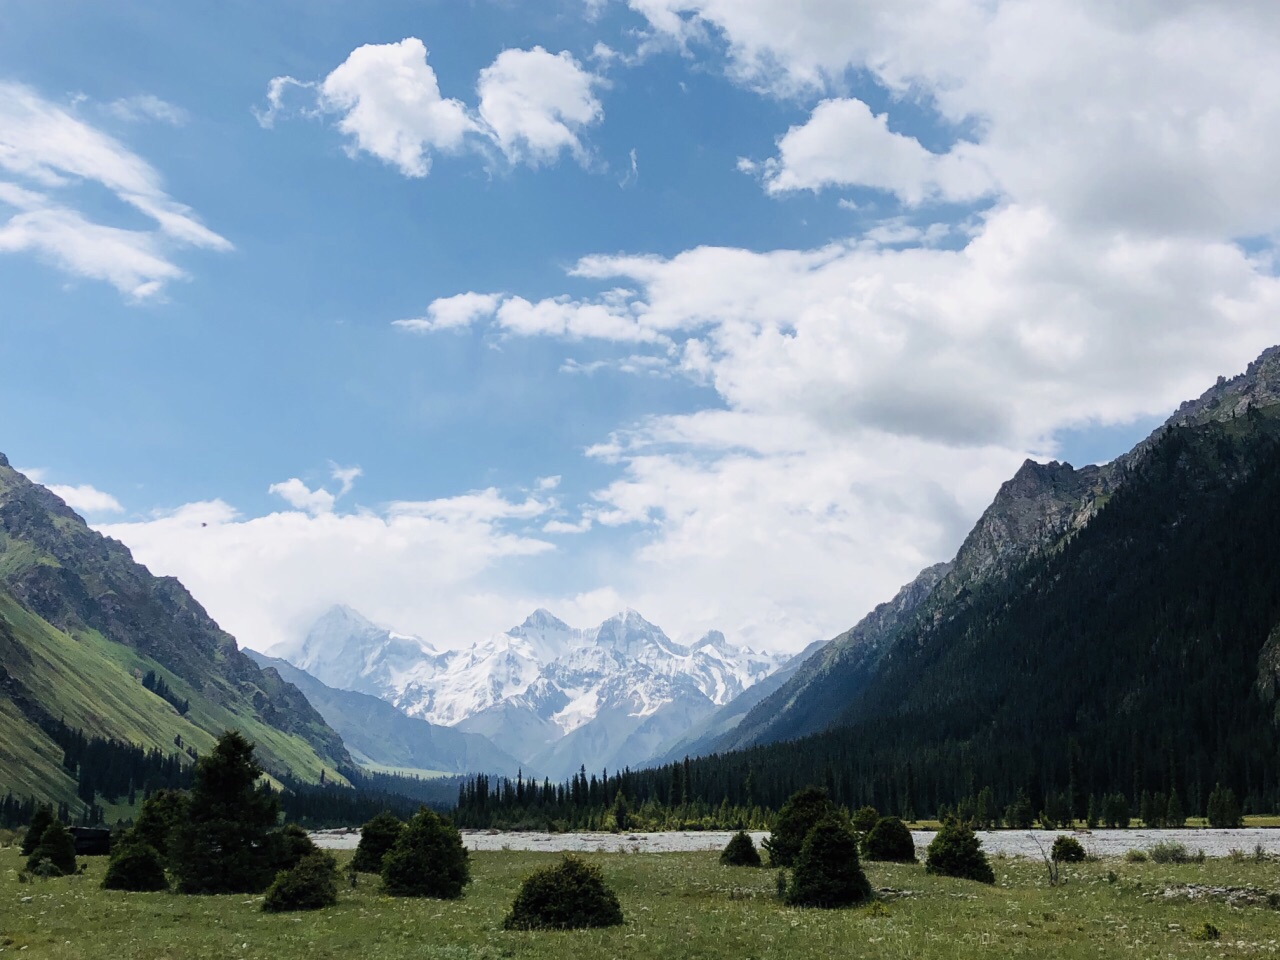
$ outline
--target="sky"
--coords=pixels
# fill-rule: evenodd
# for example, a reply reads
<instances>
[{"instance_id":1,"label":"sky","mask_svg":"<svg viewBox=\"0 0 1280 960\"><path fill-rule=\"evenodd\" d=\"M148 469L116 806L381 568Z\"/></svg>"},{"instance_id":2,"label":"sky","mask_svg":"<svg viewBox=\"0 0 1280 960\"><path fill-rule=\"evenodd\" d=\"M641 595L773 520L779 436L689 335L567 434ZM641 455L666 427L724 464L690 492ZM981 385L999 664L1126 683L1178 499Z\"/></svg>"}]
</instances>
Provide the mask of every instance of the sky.
<instances>
[{"instance_id":1,"label":"sky","mask_svg":"<svg viewBox=\"0 0 1280 960\"><path fill-rule=\"evenodd\" d=\"M539 605L582 627L630 606L684 641L715 628L756 649L790 651L845 630L925 566L952 556L972 523L1025 458L1102 462L1128 449L1175 408L1280 340L1280 56L1280 6L1272 0L545 0L432 0L191 4L46 0L5 4L0 77L0 450L160 575L176 575L242 644L264 650L296 637L333 602L450 648L513 626Z\"/></svg>"}]
</instances>

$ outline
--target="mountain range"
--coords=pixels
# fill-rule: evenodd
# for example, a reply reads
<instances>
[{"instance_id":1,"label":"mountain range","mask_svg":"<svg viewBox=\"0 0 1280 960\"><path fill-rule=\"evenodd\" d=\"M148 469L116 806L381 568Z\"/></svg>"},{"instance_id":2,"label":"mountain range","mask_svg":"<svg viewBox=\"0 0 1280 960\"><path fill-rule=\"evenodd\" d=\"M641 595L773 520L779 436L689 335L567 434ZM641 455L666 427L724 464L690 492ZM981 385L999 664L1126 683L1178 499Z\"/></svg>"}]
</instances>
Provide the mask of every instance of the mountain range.
<instances>
[{"instance_id":1,"label":"mountain range","mask_svg":"<svg viewBox=\"0 0 1280 960\"><path fill-rule=\"evenodd\" d=\"M560 779L585 766L592 770L637 765L664 751L672 742L779 667L786 659L731 645L718 630L689 645L678 644L635 611L627 610L590 629L573 628L541 608L519 625L462 650L437 651L425 640L381 628L348 607L336 606L323 615L297 644L272 651L324 684L378 697L413 717L463 733L484 735L503 753L520 758L528 772Z\"/></svg>"}]
</instances>

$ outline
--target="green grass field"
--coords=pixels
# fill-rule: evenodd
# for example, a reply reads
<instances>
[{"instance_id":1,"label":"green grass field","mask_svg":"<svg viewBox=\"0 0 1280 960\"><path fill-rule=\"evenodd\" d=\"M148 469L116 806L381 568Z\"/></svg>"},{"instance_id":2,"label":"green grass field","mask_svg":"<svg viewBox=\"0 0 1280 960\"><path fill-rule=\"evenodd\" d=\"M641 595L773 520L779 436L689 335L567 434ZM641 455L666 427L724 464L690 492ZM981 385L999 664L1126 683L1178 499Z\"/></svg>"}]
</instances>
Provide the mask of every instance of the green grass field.
<instances>
[{"instance_id":1,"label":"green grass field","mask_svg":"<svg viewBox=\"0 0 1280 960\"><path fill-rule=\"evenodd\" d=\"M1064 885L1049 888L1042 863L995 859L996 887L928 876L919 866L868 865L872 886L899 891L882 897L883 907L826 912L785 908L774 899L774 871L720 868L714 854L592 854L623 902L626 924L609 930L568 933L508 933L500 925L523 876L557 858L547 854L503 852L473 854L473 882L462 901L397 900L379 895L377 878L362 876L358 889L343 888L338 907L316 913L273 915L260 913L260 898L248 896L203 897L105 892L98 887L106 861L92 858L84 876L24 884L18 882L19 855L12 847L0 851L0 946L6 955L66 958L225 958L273 960L376 957L380 960L526 957L571 960L594 958L778 958L784 960L837 957L911 958L1086 957L1196 957L1275 954L1280 943L1280 913L1265 906L1234 907L1212 900L1192 902L1163 896L1168 887L1193 884L1280 889L1280 865L1273 861L1219 860L1178 866L1105 861L1063 867ZM1217 943L1202 942L1193 935L1207 920L1222 932Z\"/></svg>"}]
</instances>

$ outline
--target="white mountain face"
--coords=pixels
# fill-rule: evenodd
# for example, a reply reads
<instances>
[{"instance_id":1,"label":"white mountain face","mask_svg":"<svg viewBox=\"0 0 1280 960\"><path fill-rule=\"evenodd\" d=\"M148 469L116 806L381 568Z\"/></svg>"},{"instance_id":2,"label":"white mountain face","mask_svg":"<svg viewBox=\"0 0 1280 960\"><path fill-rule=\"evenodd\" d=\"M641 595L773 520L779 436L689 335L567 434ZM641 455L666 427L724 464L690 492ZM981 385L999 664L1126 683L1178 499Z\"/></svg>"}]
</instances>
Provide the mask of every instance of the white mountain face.
<instances>
[{"instance_id":1,"label":"white mountain face","mask_svg":"<svg viewBox=\"0 0 1280 960\"><path fill-rule=\"evenodd\" d=\"M786 659L733 646L716 630L689 646L678 644L634 611L623 612L588 630L573 628L544 610L537 610L520 625L463 650L439 652L426 642L378 627L348 607L334 607L319 620L298 646L275 652L330 686L370 693L391 702L410 716L484 735L539 775L564 777L584 765L591 770L639 765L706 715L776 669Z\"/></svg>"}]
</instances>

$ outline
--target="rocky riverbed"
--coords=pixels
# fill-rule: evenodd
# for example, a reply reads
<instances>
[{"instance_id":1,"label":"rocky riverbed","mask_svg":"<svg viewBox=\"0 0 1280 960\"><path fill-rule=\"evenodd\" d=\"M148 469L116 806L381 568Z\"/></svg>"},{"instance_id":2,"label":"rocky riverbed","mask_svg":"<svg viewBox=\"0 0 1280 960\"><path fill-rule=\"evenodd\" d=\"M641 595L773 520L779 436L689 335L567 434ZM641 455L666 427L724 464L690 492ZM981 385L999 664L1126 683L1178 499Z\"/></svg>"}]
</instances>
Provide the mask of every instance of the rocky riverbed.
<instances>
[{"instance_id":1,"label":"rocky riverbed","mask_svg":"<svg viewBox=\"0 0 1280 960\"><path fill-rule=\"evenodd\" d=\"M512 850L558 852L628 852L651 853L721 850L729 840L731 832L707 831L640 833L563 833L462 831L463 840L468 849L478 851ZM1146 849L1160 842L1180 842L1193 854L1201 849L1209 857L1225 857L1234 849L1252 855L1259 845L1267 854L1280 855L1280 829L1247 828L1228 830L1196 829L1170 830L1145 829L1078 831L1074 833L1088 853L1101 857L1118 857L1132 849ZM984 850L991 854L1039 858L1062 831L979 831ZM358 829L319 831L311 834L317 845L329 849L354 849L359 839ZM935 834L931 831L912 831L920 856ZM751 834L758 845L768 835L765 831Z\"/></svg>"}]
</instances>

